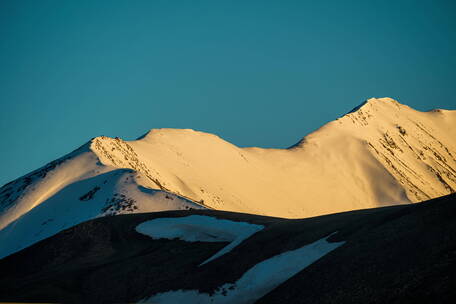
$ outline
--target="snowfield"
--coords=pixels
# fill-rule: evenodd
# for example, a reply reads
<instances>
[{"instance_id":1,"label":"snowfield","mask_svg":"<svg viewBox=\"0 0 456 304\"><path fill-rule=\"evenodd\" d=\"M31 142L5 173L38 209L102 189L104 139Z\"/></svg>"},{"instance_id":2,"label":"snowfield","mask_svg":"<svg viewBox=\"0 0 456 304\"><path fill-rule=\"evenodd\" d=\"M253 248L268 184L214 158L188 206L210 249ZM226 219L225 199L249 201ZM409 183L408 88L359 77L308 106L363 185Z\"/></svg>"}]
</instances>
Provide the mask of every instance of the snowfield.
<instances>
[{"instance_id":1,"label":"snowfield","mask_svg":"<svg viewBox=\"0 0 456 304\"><path fill-rule=\"evenodd\" d=\"M229 242L229 244L205 261L200 264L200 266L205 264L229 252L243 241L264 228L265 226L214 218L209 216L192 215L185 217L159 218L142 223L135 228L138 232L149 236L155 239L165 238L168 239L178 239L190 242Z\"/></svg>"},{"instance_id":2,"label":"snowfield","mask_svg":"<svg viewBox=\"0 0 456 304\"><path fill-rule=\"evenodd\" d=\"M247 304L254 302L308 266L338 247L344 244L344 242L337 242L331 243L326 240L332 235L295 250L282 253L264 261L260 262L243 274L241 278L233 284L226 284L222 286L212 295L201 293L196 290L180 290L161 293L139 302L140 303L184 303L199 304L212 303L216 304L231 303Z\"/></svg>"},{"instance_id":3,"label":"snowfield","mask_svg":"<svg viewBox=\"0 0 456 304\"><path fill-rule=\"evenodd\" d=\"M211 209L288 218L302 218L352 210L417 202L456 192L456 111L440 110L420 112L389 98L372 98L342 117L325 125L287 149L240 148L212 134L186 129L154 129L132 142L103 136L94 138L73 152L5 185L0 188L0 258L81 222L101 216L170 210Z\"/></svg>"}]
</instances>

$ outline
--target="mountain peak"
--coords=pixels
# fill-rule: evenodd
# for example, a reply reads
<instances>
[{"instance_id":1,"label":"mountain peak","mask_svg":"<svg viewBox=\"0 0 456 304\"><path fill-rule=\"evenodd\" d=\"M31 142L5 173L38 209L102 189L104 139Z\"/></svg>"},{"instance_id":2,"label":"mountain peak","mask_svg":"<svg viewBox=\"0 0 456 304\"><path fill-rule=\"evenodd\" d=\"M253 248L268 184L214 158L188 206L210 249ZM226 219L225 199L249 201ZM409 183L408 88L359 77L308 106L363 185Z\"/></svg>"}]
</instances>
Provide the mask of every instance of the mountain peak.
<instances>
[{"instance_id":1,"label":"mountain peak","mask_svg":"<svg viewBox=\"0 0 456 304\"><path fill-rule=\"evenodd\" d=\"M387 97L382 97L384 98L370 98L365 101L351 110L347 114L358 112L360 110L366 110L374 108L381 106L390 106L395 105L393 106L399 107L401 104L397 101L391 98Z\"/></svg>"},{"instance_id":2,"label":"mountain peak","mask_svg":"<svg viewBox=\"0 0 456 304\"><path fill-rule=\"evenodd\" d=\"M160 136L177 135L184 135L200 133L205 133L191 129L187 129L167 128L154 128L156 129L151 129L147 132L141 136L136 139L139 140L151 138L152 138L156 136Z\"/></svg>"},{"instance_id":3,"label":"mountain peak","mask_svg":"<svg viewBox=\"0 0 456 304\"><path fill-rule=\"evenodd\" d=\"M2 187L0 193L0 257L54 234L70 225L100 216L125 213L161 211L175 209L197 209L204 208L293 218L314 216L343 211L415 202L455 192L456 186L456 147L454 141L456 137L456 111L435 111L430 113L417 111L390 98L371 98L340 119L330 122L308 135L293 149L239 148L213 134L187 129L152 129L137 140L130 141L102 136L94 138L80 149ZM39 227L37 233L30 233L30 227Z\"/></svg>"}]
</instances>

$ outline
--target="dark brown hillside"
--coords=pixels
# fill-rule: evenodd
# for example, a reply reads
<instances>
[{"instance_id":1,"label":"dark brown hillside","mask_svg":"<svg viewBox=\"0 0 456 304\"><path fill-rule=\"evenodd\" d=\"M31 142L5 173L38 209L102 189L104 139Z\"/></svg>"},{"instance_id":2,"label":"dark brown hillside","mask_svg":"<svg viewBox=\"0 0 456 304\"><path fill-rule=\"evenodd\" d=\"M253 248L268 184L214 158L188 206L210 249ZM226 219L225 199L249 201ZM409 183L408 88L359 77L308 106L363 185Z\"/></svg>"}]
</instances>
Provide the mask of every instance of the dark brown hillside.
<instances>
[{"instance_id":1,"label":"dark brown hillside","mask_svg":"<svg viewBox=\"0 0 456 304\"><path fill-rule=\"evenodd\" d=\"M363 228L349 236L346 244L310 266L262 298L258 303L408 303L456 303L456 195L451 195L419 204L409 206L391 214L367 229ZM346 239L341 232L338 238Z\"/></svg>"},{"instance_id":2,"label":"dark brown hillside","mask_svg":"<svg viewBox=\"0 0 456 304\"><path fill-rule=\"evenodd\" d=\"M280 253L301 247L337 231L330 241L345 241L346 243L294 276L261 299L258 303L366 303L379 302L415 303L419 300L449 302L456 299L456 220L456 195L452 195L419 204L362 210L299 220L290 220L210 210L202 211L176 211L104 217L86 222L66 230L8 257L0 260L0 301L31 302L110 303L135 302L157 293L180 289L196 289L210 294L218 287L228 282L235 282L245 272L256 264ZM147 220L159 217L173 217L186 216L192 214L201 214L265 225L265 229L255 234L230 252L201 267L197 266L225 245L225 243L188 242L177 240L154 240L135 231L137 225Z\"/></svg>"}]
</instances>

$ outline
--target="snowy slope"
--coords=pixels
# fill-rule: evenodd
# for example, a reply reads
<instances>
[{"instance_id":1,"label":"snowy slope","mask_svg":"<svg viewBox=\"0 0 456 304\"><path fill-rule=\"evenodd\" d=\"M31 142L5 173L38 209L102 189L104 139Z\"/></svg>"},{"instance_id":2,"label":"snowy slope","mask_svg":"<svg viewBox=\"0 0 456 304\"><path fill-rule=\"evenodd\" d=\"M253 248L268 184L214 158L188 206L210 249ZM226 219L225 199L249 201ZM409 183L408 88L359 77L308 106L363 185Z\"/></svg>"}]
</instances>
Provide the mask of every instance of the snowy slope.
<instances>
[{"instance_id":1,"label":"snowy slope","mask_svg":"<svg viewBox=\"0 0 456 304\"><path fill-rule=\"evenodd\" d=\"M29 174L0 188L0 258L24 248L38 241L48 237L60 231L92 218L103 216L127 213L150 212L168 210L204 209L204 207L186 199L161 190L154 190L151 182L142 173L129 169L124 169L103 165L97 156L91 149L89 143L69 154Z\"/></svg>"},{"instance_id":2,"label":"snowy slope","mask_svg":"<svg viewBox=\"0 0 456 304\"><path fill-rule=\"evenodd\" d=\"M0 257L8 254L82 221L99 216L124 213L196 208L208 208L293 218L306 217L349 210L415 202L451 193L456 189L456 111L438 110L419 112L388 98L369 100L349 113L311 133L289 149L239 148L214 135L191 130L165 129L152 130L137 140L128 142L118 138L98 137L68 155L0 188Z\"/></svg>"},{"instance_id":3,"label":"snowy slope","mask_svg":"<svg viewBox=\"0 0 456 304\"><path fill-rule=\"evenodd\" d=\"M450 193L456 189L456 111L437 110L428 112L419 112L388 98L369 100L364 104L341 118L326 125L302 139L299 143L288 149L239 148L214 135L190 130L162 129L151 131L136 141L127 142L122 140L103 137L95 139L95 149L104 163L114 166L127 167L142 172L154 180L157 188L190 198L212 208L233 211L296 218L356 209L420 201Z\"/></svg>"}]
</instances>

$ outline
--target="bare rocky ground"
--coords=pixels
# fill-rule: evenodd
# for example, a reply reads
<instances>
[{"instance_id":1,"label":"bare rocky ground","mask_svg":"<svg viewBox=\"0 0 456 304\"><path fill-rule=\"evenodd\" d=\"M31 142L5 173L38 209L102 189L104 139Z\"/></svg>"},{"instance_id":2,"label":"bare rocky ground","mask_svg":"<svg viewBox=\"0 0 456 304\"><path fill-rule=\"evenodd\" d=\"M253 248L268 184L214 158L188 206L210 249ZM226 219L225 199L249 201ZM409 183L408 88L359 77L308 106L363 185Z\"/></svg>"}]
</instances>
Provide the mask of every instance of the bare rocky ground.
<instances>
[{"instance_id":1,"label":"bare rocky ground","mask_svg":"<svg viewBox=\"0 0 456 304\"><path fill-rule=\"evenodd\" d=\"M224 283L233 283L255 264L281 253L298 248L338 231L328 241L345 241L345 244L331 252L290 279L259 300L260 303L456 303L456 194L421 203L348 212L297 220L292 220L210 210L171 211L152 213L110 216L88 221L66 230L12 255L0 260L0 301L34 302L95 303L131 303L161 292L180 289L197 289L201 292L212 293ZM225 243L188 242L177 240L154 240L135 231L136 225L153 218L186 216L191 214L201 214L227 219L265 225L265 229L255 234L228 253L200 267L197 266L227 244Z\"/></svg>"}]
</instances>

